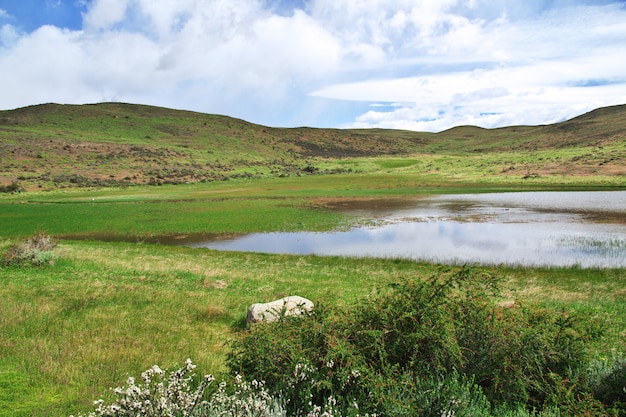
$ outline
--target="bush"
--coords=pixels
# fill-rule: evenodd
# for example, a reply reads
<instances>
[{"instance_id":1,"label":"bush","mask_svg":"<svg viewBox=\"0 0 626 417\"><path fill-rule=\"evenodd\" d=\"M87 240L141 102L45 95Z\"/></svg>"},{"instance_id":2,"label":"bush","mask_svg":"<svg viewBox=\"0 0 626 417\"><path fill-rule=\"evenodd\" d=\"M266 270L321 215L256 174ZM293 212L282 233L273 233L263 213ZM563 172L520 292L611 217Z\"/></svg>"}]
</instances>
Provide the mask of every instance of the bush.
<instances>
[{"instance_id":1,"label":"bush","mask_svg":"<svg viewBox=\"0 0 626 417\"><path fill-rule=\"evenodd\" d=\"M19 193L24 191L24 189L20 183L16 181L11 182L11 184L4 186L6 185L0 185L0 193Z\"/></svg>"},{"instance_id":2,"label":"bush","mask_svg":"<svg viewBox=\"0 0 626 417\"><path fill-rule=\"evenodd\" d=\"M589 362L589 346L600 334L594 321L584 317L575 317L565 312L519 305L507 309L493 302L500 291L497 277L468 268L444 272L424 280L405 280L361 300L350 309L318 304L311 317L285 317L279 322L254 325L235 342L227 361L231 369L253 379L266 381L270 391L281 392L287 401L288 412L294 414L306 410L310 401L318 403L329 396L335 398L341 409L356 412L352 405L356 402L367 412L395 416L488 415L490 408L553 410L572 406L572 399L583 398L586 392L580 378ZM587 401L593 409L599 404Z\"/></svg>"},{"instance_id":3,"label":"bush","mask_svg":"<svg viewBox=\"0 0 626 417\"><path fill-rule=\"evenodd\" d=\"M207 374L199 382L194 372L195 366L189 358L184 367L172 372L164 371L156 365L141 374L142 382L138 383L132 377L128 379L126 387L118 387L113 390L116 399L108 405L101 399L94 402L95 410L84 417L267 417L288 417L282 400L269 394L262 382L254 381L248 383L239 376L235 377L232 386L222 381L215 390L211 391L210 387L215 378ZM312 410L304 417L342 417L333 399L329 398L323 406L311 406Z\"/></svg>"},{"instance_id":4,"label":"bush","mask_svg":"<svg viewBox=\"0 0 626 417\"><path fill-rule=\"evenodd\" d=\"M37 232L31 237L26 239L19 243L11 245L5 253L2 260L5 266L16 265L26 266L31 265L38 266L48 264L52 264L56 258L52 251L57 245L53 238L44 232Z\"/></svg>"},{"instance_id":5,"label":"bush","mask_svg":"<svg viewBox=\"0 0 626 417\"><path fill-rule=\"evenodd\" d=\"M213 381L212 377L206 376L196 389L192 388L191 383L194 376L192 372L195 367L191 360L187 360L185 366L179 370L168 373L156 366L142 373L142 383L137 384L134 378L130 377L127 382L128 386L115 388L113 392L118 399L107 406L102 399L95 401L96 410L88 414L88 417L141 416L148 417L177 416L191 416L195 409L200 403L206 387Z\"/></svg>"},{"instance_id":6,"label":"bush","mask_svg":"<svg viewBox=\"0 0 626 417\"><path fill-rule=\"evenodd\" d=\"M593 397L612 410L619 416L626 416L626 356L617 352L613 352L612 357L601 357L593 360L589 369L584 376L585 381L590 389L593 393Z\"/></svg>"}]
</instances>

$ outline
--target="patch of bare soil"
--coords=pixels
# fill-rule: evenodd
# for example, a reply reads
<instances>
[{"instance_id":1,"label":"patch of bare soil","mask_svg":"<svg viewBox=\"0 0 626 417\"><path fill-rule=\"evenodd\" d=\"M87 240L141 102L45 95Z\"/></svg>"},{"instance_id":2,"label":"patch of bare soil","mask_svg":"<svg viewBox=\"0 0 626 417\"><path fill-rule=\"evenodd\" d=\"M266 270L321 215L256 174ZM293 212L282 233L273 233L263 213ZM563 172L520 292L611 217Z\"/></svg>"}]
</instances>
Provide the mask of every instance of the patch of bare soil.
<instances>
[{"instance_id":1,"label":"patch of bare soil","mask_svg":"<svg viewBox=\"0 0 626 417\"><path fill-rule=\"evenodd\" d=\"M514 176L520 175L528 177L544 177L565 175L566 176L626 176L626 164L619 160L598 162L594 160L585 160L581 159L573 162L537 164L526 164L515 167L510 167L503 169L501 173Z\"/></svg>"},{"instance_id":2,"label":"patch of bare soil","mask_svg":"<svg viewBox=\"0 0 626 417\"><path fill-rule=\"evenodd\" d=\"M344 198L340 197L327 197L314 199L310 204L311 207L318 208L323 208L341 212L352 212L364 210L371 211L380 211L395 210L410 207L413 201L422 197L416 196L408 198L370 197L355 198L353 197Z\"/></svg>"}]
</instances>

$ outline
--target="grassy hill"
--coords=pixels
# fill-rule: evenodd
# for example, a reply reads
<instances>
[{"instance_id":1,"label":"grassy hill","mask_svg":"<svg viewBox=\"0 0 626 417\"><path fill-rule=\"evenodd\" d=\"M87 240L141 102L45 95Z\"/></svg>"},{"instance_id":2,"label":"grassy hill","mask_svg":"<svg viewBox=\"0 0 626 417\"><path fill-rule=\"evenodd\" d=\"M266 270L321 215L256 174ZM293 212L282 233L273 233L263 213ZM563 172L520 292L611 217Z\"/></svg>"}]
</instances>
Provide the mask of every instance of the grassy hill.
<instances>
[{"instance_id":1,"label":"grassy hill","mask_svg":"<svg viewBox=\"0 0 626 417\"><path fill-rule=\"evenodd\" d=\"M0 112L0 185L18 183L27 188L50 188L75 186L178 183L223 180L241 177L266 177L340 172L355 169L346 165L329 165L322 162L366 157L448 155L463 157L499 153L526 155L540 152L525 162L526 172L584 175L624 175L626 163L626 105L602 108L562 123L542 126L518 126L495 129L484 129L472 126L460 126L435 134L431 133L380 129L359 129L271 128L224 116L121 103L103 103L94 105L69 105L47 104ZM567 148L576 152L561 152ZM520 158L508 158L513 162Z\"/></svg>"}]
</instances>

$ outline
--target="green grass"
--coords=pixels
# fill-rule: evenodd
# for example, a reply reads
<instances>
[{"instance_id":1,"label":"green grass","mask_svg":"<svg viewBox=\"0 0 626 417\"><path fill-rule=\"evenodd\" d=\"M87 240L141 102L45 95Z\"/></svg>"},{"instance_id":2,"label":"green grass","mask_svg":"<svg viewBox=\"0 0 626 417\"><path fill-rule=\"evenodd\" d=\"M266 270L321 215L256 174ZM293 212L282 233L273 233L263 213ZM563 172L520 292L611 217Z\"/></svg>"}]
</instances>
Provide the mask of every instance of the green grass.
<instances>
[{"instance_id":1,"label":"green grass","mask_svg":"<svg viewBox=\"0 0 626 417\"><path fill-rule=\"evenodd\" d=\"M1 207L2 218L7 220L9 225L5 230L6 235L29 234L39 229L55 235L103 233L133 237L148 237L161 234L216 233L237 233L267 231L320 230L328 230L341 224L343 216L336 214L308 210L304 207L290 206L280 199L258 200L228 199L227 200L207 201L197 200L178 202L157 201L149 202L50 203L42 204L9 205Z\"/></svg>"},{"instance_id":2,"label":"green grass","mask_svg":"<svg viewBox=\"0 0 626 417\"><path fill-rule=\"evenodd\" d=\"M358 259L339 257L293 256L222 252L145 244L66 241L55 250L59 259L54 265L36 268L4 267L0 269L0 380L6 394L3 400L11 409L0 416L33 416L64 415L89 410L91 401L105 394L108 387L120 385L129 375L137 375L154 364L170 368L181 365L187 357L192 358L201 372L218 373L223 371L228 342L242 327L247 307L254 302L271 300L296 293L320 303L349 303L379 287L403 278L426 276L436 271L437 266L394 259ZM604 319L610 335L599 349L607 351L626 336L625 270L541 269L513 269L500 270L505 282L505 298L555 305L570 310L590 310Z\"/></svg>"},{"instance_id":3,"label":"green grass","mask_svg":"<svg viewBox=\"0 0 626 417\"><path fill-rule=\"evenodd\" d=\"M428 194L546 190L570 190L595 188L576 184L568 185L537 181L517 183L474 184L470 183L446 183L438 176L424 176L402 173L381 174L374 175L352 174L265 179L154 187L135 187L31 193L6 196L0 202L0 219L3 223L3 236L26 236L40 230L56 235L83 235L98 233L135 237L150 237L161 234L213 233L218 234L245 233L267 231L320 231L343 227L360 221L346 215L323 209L325 201L342 198L411 197Z\"/></svg>"}]
</instances>

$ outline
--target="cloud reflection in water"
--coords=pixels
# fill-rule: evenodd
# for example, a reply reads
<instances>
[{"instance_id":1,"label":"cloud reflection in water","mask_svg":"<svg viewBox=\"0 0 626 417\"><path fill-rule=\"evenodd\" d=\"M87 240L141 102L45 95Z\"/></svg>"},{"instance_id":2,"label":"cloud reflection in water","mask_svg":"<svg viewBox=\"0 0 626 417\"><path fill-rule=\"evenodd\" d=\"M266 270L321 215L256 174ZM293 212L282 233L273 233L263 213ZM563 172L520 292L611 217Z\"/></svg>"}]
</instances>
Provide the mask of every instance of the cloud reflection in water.
<instances>
[{"instance_id":1,"label":"cloud reflection in water","mask_svg":"<svg viewBox=\"0 0 626 417\"><path fill-rule=\"evenodd\" d=\"M608 206L597 203L607 198L606 193L530 193L459 196L439 196L419 201L416 207L399 210L386 217L394 222L376 227L364 227L342 232L259 233L228 240L199 243L192 246L224 250L276 253L354 256L395 257L446 263L469 263L538 266L626 267L626 225L598 223L584 220L585 215L570 211L598 209L615 212L626 207L626 192L609 193ZM549 198L555 198L565 205L560 212ZM472 221L457 221L460 216ZM586 205L580 202L587 198ZM460 203L455 209L455 201Z\"/></svg>"}]
</instances>

